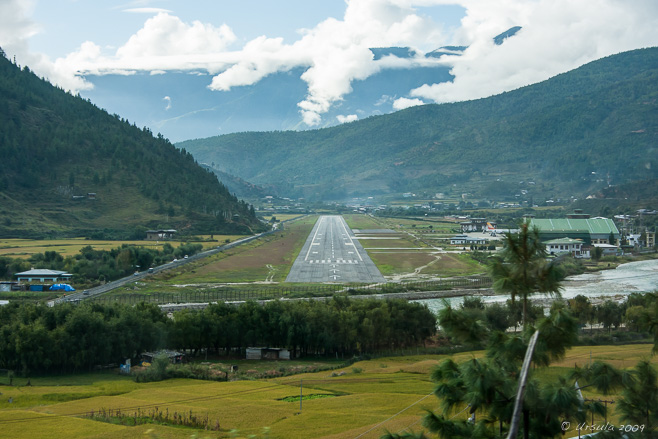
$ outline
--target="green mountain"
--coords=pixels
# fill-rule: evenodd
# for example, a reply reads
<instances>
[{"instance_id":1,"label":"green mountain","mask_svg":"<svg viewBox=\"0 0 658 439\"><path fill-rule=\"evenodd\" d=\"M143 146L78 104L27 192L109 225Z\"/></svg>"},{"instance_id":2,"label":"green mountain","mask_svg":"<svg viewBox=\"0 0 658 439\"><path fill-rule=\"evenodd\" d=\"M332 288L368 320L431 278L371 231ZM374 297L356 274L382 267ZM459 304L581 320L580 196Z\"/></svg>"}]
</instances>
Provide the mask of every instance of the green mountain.
<instances>
[{"instance_id":1,"label":"green mountain","mask_svg":"<svg viewBox=\"0 0 658 439\"><path fill-rule=\"evenodd\" d=\"M78 96L73 96L36 77L26 66L22 69L10 62L2 53L0 66L0 236L34 237L49 236L144 237L143 231L149 228L174 228L182 232L230 233L255 231L262 228L251 207L230 194L212 173L200 167L190 153L175 147L161 136L154 137L148 129L140 129L116 115L110 115Z\"/></svg>"},{"instance_id":2,"label":"green mountain","mask_svg":"<svg viewBox=\"0 0 658 439\"><path fill-rule=\"evenodd\" d=\"M450 194L470 193L482 197L514 197L522 180L534 198L578 195L599 189L607 185L658 177L656 138L658 131L658 47L614 55L588 64L540 83L484 99L450 104L420 106L335 127L311 131L238 133L178 143L201 161L214 163L222 170L259 185L274 185L280 195L303 196L312 199L339 199L346 196L397 193L410 191L443 192Z\"/></svg>"},{"instance_id":3,"label":"green mountain","mask_svg":"<svg viewBox=\"0 0 658 439\"><path fill-rule=\"evenodd\" d=\"M233 194L238 197L246 199L259 199L273 194L272 190L255 185L240 178L214 168L210 165L203 163L199 164L205 169L215 174L220 182Z\"/></svg>"}]
</instances>

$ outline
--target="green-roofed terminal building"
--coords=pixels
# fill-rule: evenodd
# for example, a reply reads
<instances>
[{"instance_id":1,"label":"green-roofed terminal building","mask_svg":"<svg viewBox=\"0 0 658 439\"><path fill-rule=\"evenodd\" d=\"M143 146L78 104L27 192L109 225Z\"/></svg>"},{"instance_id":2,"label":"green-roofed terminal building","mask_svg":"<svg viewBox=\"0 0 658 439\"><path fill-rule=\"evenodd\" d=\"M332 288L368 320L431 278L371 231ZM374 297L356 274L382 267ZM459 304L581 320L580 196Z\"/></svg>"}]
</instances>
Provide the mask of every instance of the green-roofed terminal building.
<instances>
[{"instance_id":1,"label":"green-roofed terminal building","mask_svg":"<svg viewBox=\"0 0 658 439\"><path fill-rule=\"evenodd\" d=\"M616 245L620 242L621 234L612 219L604 218L593 218L537 219L532 218L530 222L531 227L538 227L542 241L547 241L564 238L580 239L585 245L600 244L612 244ZM611 233L615 242L610 242Z\"/></svg>"}]
</instances>

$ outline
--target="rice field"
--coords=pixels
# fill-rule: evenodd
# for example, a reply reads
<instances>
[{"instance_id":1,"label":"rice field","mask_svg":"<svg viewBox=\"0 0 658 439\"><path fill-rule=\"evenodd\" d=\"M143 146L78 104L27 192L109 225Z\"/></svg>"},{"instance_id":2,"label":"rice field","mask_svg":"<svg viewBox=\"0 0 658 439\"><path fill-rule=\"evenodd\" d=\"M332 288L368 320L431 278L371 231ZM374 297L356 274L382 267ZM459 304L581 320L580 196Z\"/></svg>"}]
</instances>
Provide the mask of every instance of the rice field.
<instances>
[{"instance_id":1,"label":"rice field","mask_svg":"<svg viewBox=\"0 0 658 439\"><path fill-rule=\"evenodd\" d=\"M430 370L444 359L449 357L458 362L481 356L483 351L446 355L420 355L381 358L359 362L343 369L303 374L267 380L252 380L228 382L210 382L187 379L177 379L154 383L135 383L129 378L107 373L53 378L34 378L29 388L21 378L15 386L0 385L0 426L3 436L17 439L38 437L61 438L103 438L112 439L137 437L176 438L250 438L379 438L385 431L400 432L408 428L418 431L422 430L420 420L426 409L438 411L438 401L431 393L435 386L429 379ZM576 347L568 351L566 358L549 369L536 371L542 380L564 373L575 364L583 365L591 359L609 360L619 367L633 367L638 360L648 358L658 366L658 358L650 356L652 344L641 345ZM107 423L86 418L86 413L120 409L126 416L151 411L170 414L192 413L220 424L220 432L179 426L152 424L133 426ZM308 399L302 399L301 412L299 401L300 390ZM602 397L592 392L585 392L587 397ZM614 413L609 420L616 421Z\"/></svg>"},{"instance_id":2,"label":"rice field","mask_svg":"<svg viewBox=\"0 0 658 439\"><path fill-rule=\"evenodd\" d=\"M90 240L85 238L72 238L70 239L46 240L16 239L0 239L0 256L16 258L28 258L34 254L41 253L48 251L55 251L65 256L72 256L78 254L82 248L90 246L95 250L110 250L119 247L124 244L161 250L166 242L175 247L181 246L184 242L180 241L144 241L146 240L131 241ZM239 235L212 235L197 237L203 240L194 242L202 244L204 249L213 248L226 243L234 241L243 237Z\"/></svg>"}]
</instances>

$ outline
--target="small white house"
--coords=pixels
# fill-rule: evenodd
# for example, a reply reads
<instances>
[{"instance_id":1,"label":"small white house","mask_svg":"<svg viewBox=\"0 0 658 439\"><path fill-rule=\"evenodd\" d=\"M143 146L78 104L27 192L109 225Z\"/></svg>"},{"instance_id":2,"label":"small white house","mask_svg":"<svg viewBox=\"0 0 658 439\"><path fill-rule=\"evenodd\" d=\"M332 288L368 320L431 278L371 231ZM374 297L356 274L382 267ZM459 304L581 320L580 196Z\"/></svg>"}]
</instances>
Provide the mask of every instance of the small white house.
<instances>
[{"instance_id":1,"label":"small white house","mask_svg":"<svg viewBox=\"0 0 658 439\"><path fill-rule=\"evenodd\" d=\"M565 237L545 242L547 252L552 255L556 255L566 253L570 253L577 258L589 258L589 252L583 251L583 244L582 240Z\"/></svg>"},{"instance_id":2,"label":"small white house","mask_svg":"<svg viewBox=\"0 0 658 439\"><path fill-rule=\"evenodd\" d=\"M453 245L486 245L488 241L486 239L477 237L470 237L464 234L460 234L462 235L457 235L450 239L450 244Z\"/></svg>"},{"instance_id":3,"label":"small white house","mask_svg":"<svg viewBox=\"0 0 658 439\"><path fill-rule=\"evenodd\" d=\"M173 239L177 231L173 229L166 230L146 230L146 240L153 241L166 240Z\"/></svg>"}]
</instances>

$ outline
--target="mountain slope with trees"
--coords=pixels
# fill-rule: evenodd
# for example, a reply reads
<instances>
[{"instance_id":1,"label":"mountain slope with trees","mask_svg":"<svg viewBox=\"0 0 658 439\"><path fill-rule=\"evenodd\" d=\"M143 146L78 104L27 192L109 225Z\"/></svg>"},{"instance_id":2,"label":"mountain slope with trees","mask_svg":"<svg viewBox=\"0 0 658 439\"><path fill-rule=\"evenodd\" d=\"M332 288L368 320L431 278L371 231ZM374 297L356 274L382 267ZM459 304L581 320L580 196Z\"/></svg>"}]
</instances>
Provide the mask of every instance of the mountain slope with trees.
<instances>
[{"instance_id":1,"label":"mountain slope with trees","mask_svg":"<svg viewBox=\"0 0 658 439\"><path fill-rule=\"evenodd\" d=\"M126 237L143 238L145 228L167 227L183 231L217 233L247 233L262 228L251 206L231 195L212 173L200 167L190 153L177 148L160 135L154 136L147 128L141 129L116 115L110 115L82 98L68 94L36 76L28 68L15 65L0 55L0 221L0 236L31 237L99 234L105 237Z\"/></svg>"},{"instance_id":2,"label":"mountain slope with trees","mask_svg":"<svg viewBox=\"0 0 658 439\"><path fill-rule=\"evenodd\" d=\"M609 181L613 184L657 177L658 165L655 144L658 127L658 47L631 51L601 59L543 82L488 98L459 103L413 107L393 114L373 117L335 127L311 131L239 133L178 143L202 162L219 162L222 170L256 184L273 184L283 194L322 199L412 191L471 193L489 196L509 194L520 180L534 180L537 191L578 194L600 189Z\"/></svg>"}]
</instances>

